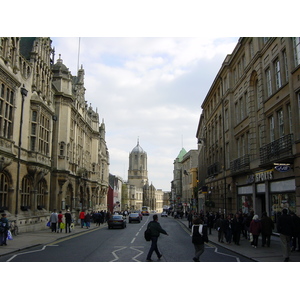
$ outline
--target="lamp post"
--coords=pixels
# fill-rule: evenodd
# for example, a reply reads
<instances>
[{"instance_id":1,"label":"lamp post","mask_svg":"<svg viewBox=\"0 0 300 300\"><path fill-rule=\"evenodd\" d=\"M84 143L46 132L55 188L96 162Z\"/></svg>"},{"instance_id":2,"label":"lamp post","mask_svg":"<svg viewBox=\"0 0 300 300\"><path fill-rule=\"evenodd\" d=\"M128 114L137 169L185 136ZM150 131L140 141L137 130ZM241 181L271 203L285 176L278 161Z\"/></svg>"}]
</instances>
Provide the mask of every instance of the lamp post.
<instances>
[{"instance_id":1,"label":"lamp post","mask_svg":"<svg viewBox=\"0 0 300 300\"><path fill-rule=\"evenodd\" d=\"M19 198L20 180L20 161L21 151L22 137L22 133L23 115L24 105L25 97L27 96L28 92L23 83L23 87L21 87L21 92L22 98L21 109L20 122L19 133L18 152L17 174L16 193L16 205L15 212L16 218L18 214Z\"/></svg>"}]
</instances>

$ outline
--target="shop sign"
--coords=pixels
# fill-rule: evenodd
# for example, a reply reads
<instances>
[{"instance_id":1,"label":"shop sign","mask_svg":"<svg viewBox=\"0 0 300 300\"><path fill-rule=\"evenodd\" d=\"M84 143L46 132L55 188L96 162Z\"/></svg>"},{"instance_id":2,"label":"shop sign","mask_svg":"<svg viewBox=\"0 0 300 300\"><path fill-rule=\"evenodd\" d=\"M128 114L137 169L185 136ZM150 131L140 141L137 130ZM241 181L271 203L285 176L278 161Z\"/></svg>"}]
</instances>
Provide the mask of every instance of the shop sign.
<instances>
[{"instance_id":1,"label":"shop sign","mask_svg":"<svg viewBox=\"0 0 300 300\"><path fill-rule=\"evenodd\" d=\"M286 172L290 170L290 168L291 170L290 165L276 165L275 168L277 171L282 172Z\"/></svg>"},{"instance_id":2,"label":"shop sign","mask_svg":"<svg viewBox=\"0 0 300 300\"><path fill-rule=\"evenodd\" d=\"M273 178L273 169L269 170L261 172L255 174L255 182L261 182L269 180L272 180Z\"/></svg>"}]
</instances>

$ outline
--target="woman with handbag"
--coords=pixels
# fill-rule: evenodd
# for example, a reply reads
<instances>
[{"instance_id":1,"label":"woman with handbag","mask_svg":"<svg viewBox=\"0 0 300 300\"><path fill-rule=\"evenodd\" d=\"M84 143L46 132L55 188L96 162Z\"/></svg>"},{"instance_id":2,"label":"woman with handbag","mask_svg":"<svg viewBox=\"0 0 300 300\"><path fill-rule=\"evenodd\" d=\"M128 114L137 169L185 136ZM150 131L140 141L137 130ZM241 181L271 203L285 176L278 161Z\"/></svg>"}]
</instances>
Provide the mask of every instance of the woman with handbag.
<instances>
[{"instance_id":1,"label":"woman with handbag","mask_svg":"<svg viewBox=\"0 0 300 300\"><path fill-rule=\"evenodd\" d=\"M250 232L253 236L253 241L251 243L252 247L257 248L258 242L258 238L260 234L261 230L261 221L259 219L258 215L254 215L252 221L251 221L249 230Z\"/></svg>"}]
</instances>

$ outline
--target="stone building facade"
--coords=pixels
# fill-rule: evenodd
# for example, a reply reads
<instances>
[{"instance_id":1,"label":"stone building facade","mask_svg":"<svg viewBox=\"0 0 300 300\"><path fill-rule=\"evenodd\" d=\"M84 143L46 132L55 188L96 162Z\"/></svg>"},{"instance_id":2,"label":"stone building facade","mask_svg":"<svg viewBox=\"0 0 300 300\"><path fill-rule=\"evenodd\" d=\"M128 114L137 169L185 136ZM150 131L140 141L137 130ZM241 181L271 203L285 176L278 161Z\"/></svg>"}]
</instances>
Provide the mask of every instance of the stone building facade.
<instances>
[{"instance_id":1,"label":"stone building facade","mask_svg":"<svg viewBox=\"0 0 300 300\"><path fill-rule=\"evenodd\" d=\"M199 146L199 182L200 194L215 203L215 210L226 213L235 212L240 210L247 214L252 210L259 215L265 211L276 221L278 215L284 207L300 214L300 178L299 167L300 133L298 129L300 124L300 38L262 38L249 37L240 38L232 54L227 56L220 69L202 104L202 113L199 120L197 135Z\"/></svg>"},{"instance_id":2,"label":"stone building facade","mask_svg":"<svg viewBox=\"0 0 300 300\"><path fill-rule=\"evenodd\" d=\"M44 228L49 216L50 211L54 209L60 210L71 209L75 217L80 208L90 209L106 207L106 197L108 186L108 173L109 157L105 139L105 126L103 121L100 125L98 113L93 111L86 103L84 95L84 70L78 70L78 76L72 76L60 58L55 65L51 38L6 38L0 38L0 211L7 213L9 220L16 220L21 232Z\"/></svg>"}]
</instances>

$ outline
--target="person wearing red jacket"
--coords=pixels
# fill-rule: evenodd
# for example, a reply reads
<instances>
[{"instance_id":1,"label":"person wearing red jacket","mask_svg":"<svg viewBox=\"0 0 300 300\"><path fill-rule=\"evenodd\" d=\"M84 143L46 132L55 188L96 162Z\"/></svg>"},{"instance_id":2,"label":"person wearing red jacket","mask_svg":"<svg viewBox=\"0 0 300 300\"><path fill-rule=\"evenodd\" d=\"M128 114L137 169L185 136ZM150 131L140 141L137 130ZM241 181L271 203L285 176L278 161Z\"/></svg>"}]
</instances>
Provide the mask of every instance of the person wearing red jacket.
<instances>
[{"instance_id":1,"label":"person wearing red jacket","mask_svg":"<svg viewBox=\"0 0 300 300\"><path fill-rule=\"evenodd\" d=\"M252 233L253 237L253 241L251 243L252 247L257 248L258 240L258 238L260 234L262 226L261 225L261 221L259 219L258 215L254 215L252 220L250 224L249 232Z\"/></svg>"},{"instance_id":2,"label":"person wearing red jacket","mask_svg":"<svg viewBox=\"0 0 300 300\"><path fill-rule=\"evenodd\" d=\"M85 215L85 211L81 211L79 215L79 219L81 220L81 228L85 227L84 226Z\"/></svg>"}]
</instances>

